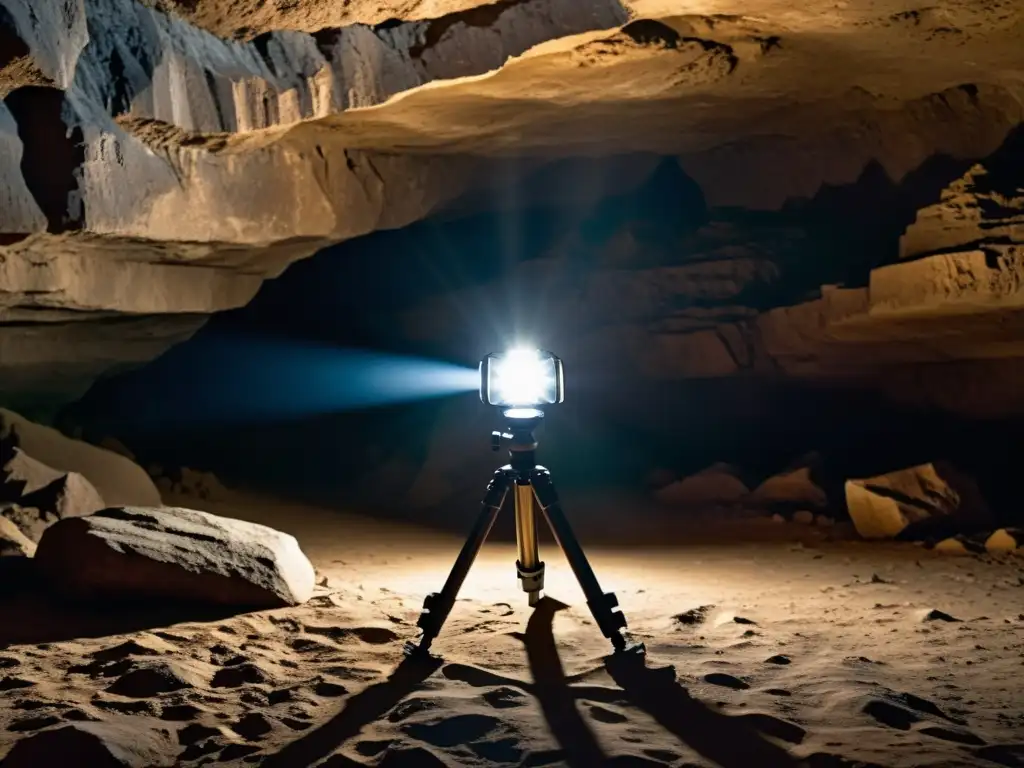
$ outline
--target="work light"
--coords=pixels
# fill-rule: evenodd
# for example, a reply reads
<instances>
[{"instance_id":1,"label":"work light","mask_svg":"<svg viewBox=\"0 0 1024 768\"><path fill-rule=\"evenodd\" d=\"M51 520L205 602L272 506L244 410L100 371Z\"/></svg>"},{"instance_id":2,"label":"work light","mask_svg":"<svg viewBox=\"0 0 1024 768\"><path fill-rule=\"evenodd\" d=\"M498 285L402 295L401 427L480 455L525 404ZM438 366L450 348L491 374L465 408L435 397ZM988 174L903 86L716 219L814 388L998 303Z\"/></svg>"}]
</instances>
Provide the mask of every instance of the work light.
<instances>
[{"instance_id":1,"label":"work light","mask_svg":"<svg viewBox=\"0 0 1024 768\"><path fill-rule=\"evenodd\" d=\"M516 572L531 606L538 606L543 598L545 565L540 559L536 523L539 516L544 518L584 593L591 613L602 634L611 641L616 654L645 655L644 644L630 641L626 633L627 624L614 593L604 592L564 513L549 470L535 462L538 442L535 432L543 424L545 406L562 403L564 394L562 361L553 354L533 348L517 347L502 353L490 353L480 363L480 399L487 405L501 407L508 432L495 431L491 433L493 451L507 445L510 462L496 470L481 501L481 510L440 591L427 594L417 625L423 632L418 640L406 643L407 655L427 654L451 612L462 586L509 495L514 497L517 551Z\"/></svg>"},{"instance_id":2,"label":"work light","mask_svg":"<svg viewBox=\"0 0 1024 768\"><path fill-rule=\"evenodd\" d=\"M521 347L498 353L489 354L480 362L480 397L485 404L507 408L534 408L561 403L564 398L564 387L562 361L556 356L543 350Z\"/></svg>"}]
</instances>

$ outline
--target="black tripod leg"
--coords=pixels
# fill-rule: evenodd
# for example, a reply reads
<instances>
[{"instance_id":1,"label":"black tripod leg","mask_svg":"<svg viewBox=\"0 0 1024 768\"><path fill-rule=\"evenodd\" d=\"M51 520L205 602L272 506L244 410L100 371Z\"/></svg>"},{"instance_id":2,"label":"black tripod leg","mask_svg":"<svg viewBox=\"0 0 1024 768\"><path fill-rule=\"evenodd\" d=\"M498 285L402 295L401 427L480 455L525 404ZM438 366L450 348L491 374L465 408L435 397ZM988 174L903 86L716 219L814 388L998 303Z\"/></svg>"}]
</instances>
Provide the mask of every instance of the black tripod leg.
<instances>
[{"instance_id":1,"label":"black tripod leg","mask_svg":"<svg viewBox=\"0 0 1024 768\"><path fill-rule=\"evenodd\" d=\"M418 643L408 643L405 648L407 653L428 651L431 644L440 632L453 607L465 579L489 533L500 511L511 483L510 473L503 468L496 471L487 488L480 513L455 562L441 591L427 595L417 625L423 631Z\"/></svg>"},{"instance_id":2,"label":"black tripod leg","mask_svg":"<svg viewBox=\"0 0 1024 768\"><path fill-rule=\"evenodd\" d=\"M540 506L555 538L571 567L587 599L588 606L602 634L611 641L616 651L636 651L643 653L643 645L630 645L624 634L627 624L626 618L619 607L615 593L602 591L596 576L563 511L549 472L542 467L537 467L530 477Z\"/></svg>"}]
</instances>

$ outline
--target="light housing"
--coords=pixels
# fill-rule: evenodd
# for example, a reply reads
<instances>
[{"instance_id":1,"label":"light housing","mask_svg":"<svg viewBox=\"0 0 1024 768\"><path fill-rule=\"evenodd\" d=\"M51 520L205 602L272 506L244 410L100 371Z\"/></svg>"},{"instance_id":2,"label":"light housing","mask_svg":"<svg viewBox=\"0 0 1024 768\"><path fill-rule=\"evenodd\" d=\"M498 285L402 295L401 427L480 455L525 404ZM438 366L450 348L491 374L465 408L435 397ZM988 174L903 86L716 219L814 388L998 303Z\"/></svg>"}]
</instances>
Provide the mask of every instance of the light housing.
<instances>
[{"instance_id":1,"label":"light housing","mask_svg":"<svg viewBox=\"0 0 1024 768\"><path fill-rule=\"evenodd\" d=\"M562 360L548 351L528 348L514 348L505 352L488 354L480 363L480 397L484 404L506 408L539 408L564 402L564 384Z\"/></svg>"}]
</instances>

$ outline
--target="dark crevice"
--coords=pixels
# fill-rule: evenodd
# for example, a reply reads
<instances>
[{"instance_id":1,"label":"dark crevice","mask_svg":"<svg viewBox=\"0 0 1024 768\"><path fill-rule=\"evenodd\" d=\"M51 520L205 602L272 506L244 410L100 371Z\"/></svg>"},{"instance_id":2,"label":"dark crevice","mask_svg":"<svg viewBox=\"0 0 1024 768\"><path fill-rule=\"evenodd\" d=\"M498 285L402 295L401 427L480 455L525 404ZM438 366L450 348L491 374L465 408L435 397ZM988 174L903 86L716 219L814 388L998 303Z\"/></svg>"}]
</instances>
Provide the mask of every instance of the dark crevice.
<instances>
[{"instance_id":1,"label":"dark crevice","mask_svg":"<svg viewBox=\"0 0 1024 768\"><path fill-rule=\"evenodd\" d=\"M81 128L77 126L69 128L64 118L65 98L62 91L48 87L30 86L18 89L7 97L6 103L18 126L18 133L23 145L21 169L26 184L46 218L49 232L60 233L81 228L85 221L84 204L79 195L79 174L85 159L85 147Z\"/></svg>"},{"instance_id":2,"label":"dark crevice","mask_svg":"<svg viewBox=\"0 0 1024 768\"><path fill-rule=\"evenodd\" d=\"M487 27L493 25L507 10L523 3L523 0L501 0L497 2L480 6L447 15L427 22L423 34L422 42L409 48L409 55L413 58L419 58L426 52L438 44L448 30L460 23L470 27ZM396 26L392 19L377 25L376 29L385 29Z\"/></svg>"},{"instance_id":3,"label":"dark crevice","mask_svg":"<svg viewBox=\"0 0 1024 768\"><path fill-rule=\"evenodd\" d=\"M31 53L28 46L16 32L13 18L7 9L0 5L0 71L16 60L26 57Z\"/></svg>"}]
</instances>

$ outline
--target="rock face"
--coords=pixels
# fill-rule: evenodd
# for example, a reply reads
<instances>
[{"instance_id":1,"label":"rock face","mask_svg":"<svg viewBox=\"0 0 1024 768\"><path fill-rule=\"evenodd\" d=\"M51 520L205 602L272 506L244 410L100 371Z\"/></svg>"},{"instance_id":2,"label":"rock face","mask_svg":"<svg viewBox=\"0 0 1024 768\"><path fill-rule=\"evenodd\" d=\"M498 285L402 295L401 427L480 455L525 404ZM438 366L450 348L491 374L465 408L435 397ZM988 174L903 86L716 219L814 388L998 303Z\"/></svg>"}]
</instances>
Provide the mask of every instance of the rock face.
<instances>
[{"instance_id":1,"label":"rock face","mask_svg":"<svg viewBox=\"0 0 1024 768\"><path fill-rule=\"evenodd\" d=\"M991 522L991 515L973 484L949 466L927 464L872 478L846 481L846 497L849 513L859 534L868 539L903 537L919 537L937 530L955 531L959 529L978 530Z\"/></svg>"},{"instance_id":2,"label":"rock face","mask_svg":"<svg viewBox=\"0 0 1024 768\"><path fill-rule=\"evenodd\" d=\"M828 505L827 493L814 481L811 466L800 466L765 479L749 496L744 499L744 504L751 507L776 511L794 511L806 520L808 514L813 521L813 512L825 509Z\"/></svg>"},{"instance_id":3,"label":"rock face","mask_svg":"<svg viewBox=\"0 0 1024 768\"><path fill-rule=\"evenodd\" d=\"M698 182L710 204L772 209L831 185L851 183L872 163L897 184L936 154L974 161L993 153L1024 115L1018 69L1024 10L1002 3L907 12L900 2L845 7L814 0L798 18L779 19L774 7L747 4L709 16L686 14L660 0L529 0L369 3L90 0L43 7L30 0L1 0L0 16L0 272L0 400L42 414L78 396L101 374L147 361L194 333L210 313L246 305L266 278L330 243L469 206L484 193L509 201L515 182L568 156L654 153L672 158ZM730 285L771 286L776 276L764 261L738 259L635 276L626 305L659 300L666 291L705 301L735 300ZM678 325L656 338L656 349L675 356L674 371L720 376L765 359L743 351L742 325L695 331L682 342ZM791 325L815 322L829 333L801 343L832 348L832 331L858 334L864 328L835 328L822 304L760 322L784 344ZM829 299L871 315L877 305L858 292ZM871 318L873 338L891 341L893 318ZM1004 201L1000 232L1016 232L1015 204ZM894 51L915 51L899 60L901 78L891 78ZM908 254L933 241L909 233ZM996 271L1012 271L1015 256L1007 252ZM574 184L572 195L589 195L592 185Z\"/></svg>"},{"instance_id":4,"label":"rock face","mask_svg":"<svg viewBox=\"0 0 1024 768\"><path fill-rule=\"evenodd\" d=\"M10 454L2 458L10 481L18 485L17 498L39 494L46 498L67 499L69 494L81 493L83 500L89 492L78 479L66 480L60 479L70 473L85 478L106 505L128 505L151 506L160 505L160 496L155 486L143 469L125 457L112 452L66 436L52 428L33 423L8 410L0 409L0 444L8 446Z\"/></svg>"},{"instance_id":5,"label":"rock face","mask_svg":"<svg viewBox=\"0 0 1024 768\"><path fill-rule=\"evenodd\" d=\"M301 604L310 598L315 585L314 569L293 537L261 525L219 517L202 511L174 508L117 507L108 509L88 517L63 520L46 530L36 552L37 565L57 591L69 597L88 600L115 600L154 599L259 608L270 608Z\"/></svg>"}]
</instances>

